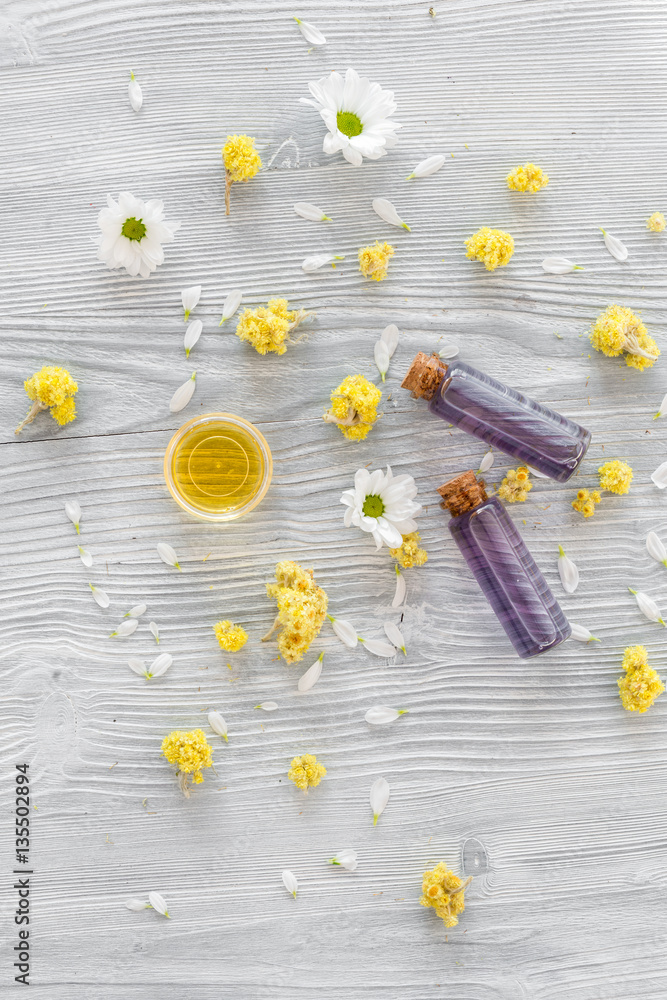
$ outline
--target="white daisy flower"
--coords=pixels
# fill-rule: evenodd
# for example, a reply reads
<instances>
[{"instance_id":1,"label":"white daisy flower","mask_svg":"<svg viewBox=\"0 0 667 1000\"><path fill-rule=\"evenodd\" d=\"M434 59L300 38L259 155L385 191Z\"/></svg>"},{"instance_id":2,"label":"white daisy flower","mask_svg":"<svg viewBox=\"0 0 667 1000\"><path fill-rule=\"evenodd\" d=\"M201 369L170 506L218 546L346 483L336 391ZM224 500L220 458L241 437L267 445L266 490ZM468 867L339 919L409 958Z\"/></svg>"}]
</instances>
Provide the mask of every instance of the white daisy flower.
<instances>
[{"instance_id":1,"label":"white daisy flower","mask_svg":"<svg viewBox=\"0 0 667 1000\"><path fill-rule=\"evenodd\" d=\"M355 166L361 165L363 157L374 160L386 154L387 149L396 145L395 130L401 126L389 117L396 109L393 92L384 90L376 83L372 83L366 78L360 78L356 71L350 68L346 71L345 78L336 72L309 84L309 90L314 100L301 98L301 102L312 106L319 111L329 131L323 142L323 151L329 155L341 150L346 160Z\"/></svg>"},{"instance_id":2,"label":"white daisy flower","mask_svg":"<svg viewBox=\"0 0 667 1000\"><path fill-rule=\"evenodd\" d=\"M318 46L326 44L326 39L322 32L310 23L301 20L295 16L294 19L296 21L303 36L310 44Z\"/></svg>"},{"instance_id":3,"label":"white daisy flower","mask_svg":"<svg viewBox=\"0 0 667 1000\"><path fill-rule=\"evenodd\" d=\"M181 292L181 296L184 313L184 320L186 323L192 311L198 303L202 292L202 285L200 284L195 286L191 286L185 289Z\"/></svg>"},{"instance_id":4,"label":"white daisy flower","mask_svg":"<svg viewBox=\"0 0 667 1000\"><path fill-rule=\"evenodd\" d=\"M109 194L106 199L108 207L101 210L98 216L98 224L102 232L99 240L98 259L104 262L112 269L125 268L128 274L147 278L164 260L162 244L172 242L180 224L168 224L164 221L163 204L160 200L143 201L126 192L121 192L117 203Z\"/></svg>"},{"instance_id":5,"label":"white daisy flower","mask_svg":"<svg viewBox=\"0 0 667 1000\"><path fill-rule=\"evenodd\" d=\"M128 87L128 94L131 106L134 111L139 112L142 106L143 100L142 90L132 71L131 71L131 78Z\"/></svg>"},{"instance_id":6,"label":"white daisy flower","mask_svg":"<svg viewBox=\"0 0 667 1000\"><path fill-rule=\"evenodd\" d=\"M335 866L340 866L344 868L348 871L355 871L358 866L358 857L357 852L351 849L345 849L340 851L337 855L332 858L328 859L328 863Z\"/></svg>"},{"instance_id":7,"label":"white daisy flower","mask_svg":"<svg viewBox=\"0 0 667 1000\"><path fill-rule=\"evenodd\" d=\"M402 536L418 529L413 517L422 507L413 500L418 490L413 477L406 474L395 477L388 465L385 473L378 469L371 473L363 467L355 473L354 488L343 492L341 502L347 506L344 518L345 527L352 525L360 527L362 531L372 533L378 550L384 544L394 549L402 544Z\"/></svg>"}]
</instances>

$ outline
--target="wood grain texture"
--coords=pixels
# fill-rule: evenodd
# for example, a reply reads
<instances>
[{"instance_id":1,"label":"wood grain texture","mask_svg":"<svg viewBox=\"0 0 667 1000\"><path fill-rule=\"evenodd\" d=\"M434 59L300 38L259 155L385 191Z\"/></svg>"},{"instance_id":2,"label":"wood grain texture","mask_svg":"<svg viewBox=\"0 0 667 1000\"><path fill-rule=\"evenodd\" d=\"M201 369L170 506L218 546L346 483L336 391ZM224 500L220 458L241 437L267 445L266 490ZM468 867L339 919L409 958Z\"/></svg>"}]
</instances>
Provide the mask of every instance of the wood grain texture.
<instances>
[{"instance_id":1,"label":"wood grain texture","mask_svg":"<svg viewBox=\"0 0 667 1000\"><path fill-rule=\"evenodd\" d=\"M4 872L12 865L12 775L15 762L29 761L34 801L33 996L50 1000L135 1000L164 997L247 1000L432 1000L636 1000L667 995L664 919L667 697L642 717L622 711L616 687L623 647L642 642L657 670L665 667L665 631L641 618L627 587L641 587L667 609L667 575L644 551L649 529L667 539L666 499L648 477L667 456L665 424L651 420L667 387L664 358L643 375L591 351L586 333L597 312L613 301L634 308L664 349L667 240L644 229L648 214L665 209L666 10L662 0L440 0L431 19L426 0L327 0L298 9L279 1L8 0L0 13L2 122L0 329L3 341L0 449L3 464L1 853ZM511 511L567 615L602 639L590 648L571 642L530 663L518 661L452 543L434 489L450 475L479 464L484 445L440 423L398 386L415 351L435 348L444 336L460 343L461 357L586 424L594 440L574 485L594 486L600 460L623 457L636 471L630 496L607 497L588 524L570 509L574 488L538 479L526 505ZM379 638L394 593L393 565L365 536L343 528L339 498L358 466L387 464L418 481L428 565L407 573L406 658L386 661L345 649L324 629L303 669L325 648L323 679L305 696L295 691L301 665L288 669L260 639L273 617L264 589L281 557L312 565L334 612ZM192 521L171 501L162 478L162 457L171 433L190 415L217 409L239 413L259 425L274 452L275 476L267 498L249 517L222 529ZM357 170L321 152L322 128L315 112L298 104L310 80L350 65L395 90L402 129L392 154ZM96 214L110 191L165 200L167 216L183 223L161 269L144 283L95 262ZM217 326L224 295L237 286L254 305L278 294L318 311L308 337L281 357L261 357ZM372 345L389 321L403 331L384 391L382 419L366 441L356 446L320 420L331 390L348 373L376 378ZM215 739L216 772L185 801L158 749L169 729L199 726L213 707L228 719L229 746ZM78 420L62 429L43 415L16 440L12 431L26 409L21 381L44 363L64 363L79 381ZM421 872L439 859L475 877L459 927L449 931L418 903ZM257 135L267 169L232 196L232 217L224 218L220 146L234 130ZM462 241L482 224L509 229L517 242L511 265L495 275L466 260ZM397 246L388 280L371 288L355 268L356 249L378 236ZM203 336L187 363L182 348L181 288L202 282ZM327 779L306 798L285 780L291 756L310 750L326 763ZM164 678L148 686L125 665L129 655L155 656L151 618L175 664ZM504 174L530 158L549 171L549 189L532 199L507 191ZM252 639L240 654L221 657L210 625L221 616L243 621ZM0 996L12 996L13 898L4 891ZM173 919L124 910L124 899L155 889L167 896ZM576 595L563 595L555 568L558 542L577 560L582 580ZM75 496L83 508L82 537L96 564L84 570L62 504ZM413 232L390 230L370 210L374 196L390 197ZM371 826L368 788L383 773L393 796L376 829ZM362 717L377 702L410 709L395 725L372 730ZM144 600L149 610L131 639L107 638L127 609ZM303 274L302 257L324 249L348 255L337 270ZM404 179L420 159L439 151L452 155L438 175L408 184ZM547 254L567 254L586 269L564 277L545 276L538 263ZM167 401L196 367L197 392L185 413L170 416ZM320 25L329 44L310 53L291 18L295 13ZM354 874L327 868L325 860L346 845L358 849L362 863ZM335 222L321 227L293 215L298 199L322 205ZM631 256L620 265L603 248L600 225L625 241ZM126 98L130 66L144 89L144 108L135 116ZM162 539L176 547L184 572L163 566L154 547ZM282 868L294 870L303 887L295 903L279 882ZM91 601L88 578L107 589L113 603L103 612ZM270 716L253 709L268 698L281 706ZM498 482L509 463L499 456L491 478Z\"/></svg>"}]
</instances>

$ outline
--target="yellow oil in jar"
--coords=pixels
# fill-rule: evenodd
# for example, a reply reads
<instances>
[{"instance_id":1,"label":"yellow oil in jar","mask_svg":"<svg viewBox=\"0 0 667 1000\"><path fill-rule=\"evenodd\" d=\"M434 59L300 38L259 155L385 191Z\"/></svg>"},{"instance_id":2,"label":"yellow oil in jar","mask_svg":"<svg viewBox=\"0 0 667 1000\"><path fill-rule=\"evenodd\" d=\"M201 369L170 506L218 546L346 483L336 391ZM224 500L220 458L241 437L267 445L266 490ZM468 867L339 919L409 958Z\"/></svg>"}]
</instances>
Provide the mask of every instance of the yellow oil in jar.
<instances>
[{"instance_id":1,"label":"yellow oil in jar","mask_svg":"<svg viewBox=\"0 0 667 1000\"><path fill-rule=\"evenodd\" d=\"M270 482L272 467L271 453L263 436L249 422L230 414L209 414L192 419L174 435L165 455L165 478L172 495L185 510L207 520L220 521L233 519L252 509L264 496Z\"/></svg>"}]
</instances>

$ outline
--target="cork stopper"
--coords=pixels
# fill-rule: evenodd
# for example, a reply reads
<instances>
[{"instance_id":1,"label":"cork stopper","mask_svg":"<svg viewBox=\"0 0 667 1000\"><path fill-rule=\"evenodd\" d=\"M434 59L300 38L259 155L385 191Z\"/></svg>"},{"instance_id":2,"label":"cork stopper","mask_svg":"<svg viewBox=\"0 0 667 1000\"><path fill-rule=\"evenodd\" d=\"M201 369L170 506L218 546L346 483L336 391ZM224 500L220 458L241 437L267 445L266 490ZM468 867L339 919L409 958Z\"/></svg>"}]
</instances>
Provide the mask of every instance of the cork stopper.
<instances>
[{"instance_id":1,"label":"cork stopper","mask_svg":"<svg viewBox=\"0 0 667 1000\"><path fill-rule=\"evenodd\" d=\"M449 510L453 517L458 516L475 507L487 499L484 480L477 480L476 475L471 469L450 480L441 486L437 491L443 499L441 506Z\"/></svg>"},{"instance_id":2,"label":"cork stopper","mask_svg":"<svg viewBox=\"0 0 667 1000\"><path fill-rule=\"evenodd\" d=\"M428 402L434 397L447 371L447 367L441 360L438 354L434 353L430 356L420 351L416 356L402 383L401 387L410 390L414 398L425 398Z\"/></svg>"}]
</instances>

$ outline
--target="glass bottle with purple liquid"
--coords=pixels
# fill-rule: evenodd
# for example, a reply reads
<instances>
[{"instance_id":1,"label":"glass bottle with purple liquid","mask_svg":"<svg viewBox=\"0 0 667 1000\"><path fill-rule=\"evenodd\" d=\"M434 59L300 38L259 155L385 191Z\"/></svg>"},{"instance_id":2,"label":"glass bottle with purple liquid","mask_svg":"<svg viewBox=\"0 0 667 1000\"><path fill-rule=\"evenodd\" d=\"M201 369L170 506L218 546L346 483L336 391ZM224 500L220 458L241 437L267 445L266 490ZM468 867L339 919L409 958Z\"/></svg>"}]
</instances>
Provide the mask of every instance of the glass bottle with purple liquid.
<instances>
[{"instance_id":1,"label":"glass bottle with purple liquid","mask_svg":"<svg viewBox=\"0 0 667 1000\"><path fill-rule=\"evenodd\" d=\"M436 353L431 356L418 352L402 384L417 398L425 397L432 412L550 478L563 482L567 481L577 469L590 443L591 435L585 428L543 405L462 362L455 361L448 365L444 364Z\"/></svg>"},{"instance_id":2,"label":"glass bottle with purple liquid","mask_svg":"<svg viewBox=\"0 0 667 1000\"><path fill-rule=\"evenodd\" d=\"M476 579L521 659L535 656L561 643L571 635L571 627L513 522L497 497L487 497L484 482L468 471L444 484L437 490L443 499L442 506L452 513L449 529Z\"/></svg>"}]
</instances>

